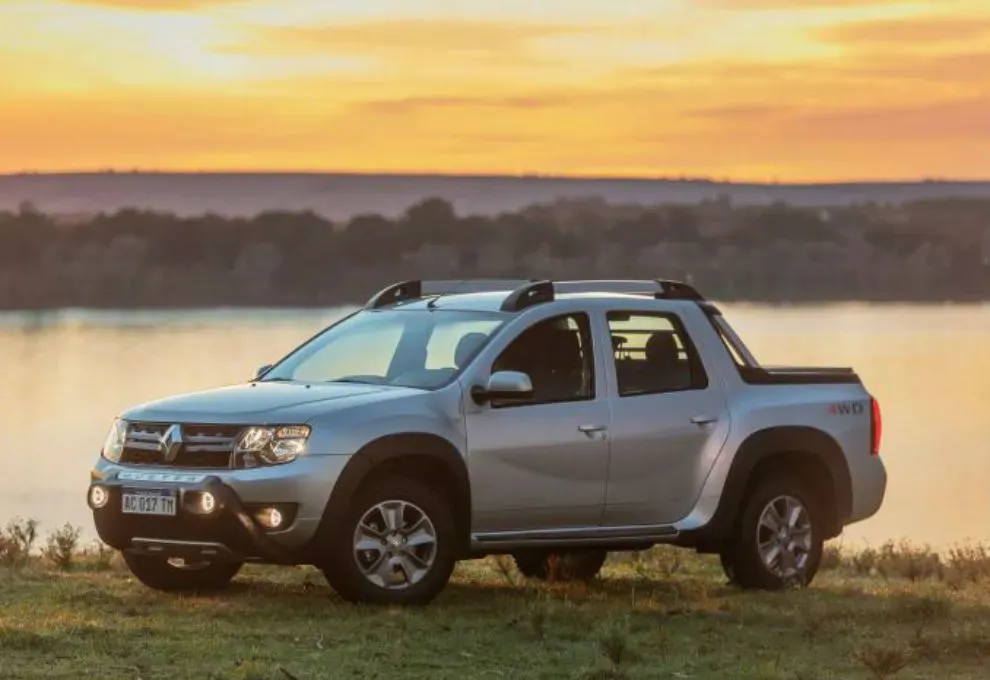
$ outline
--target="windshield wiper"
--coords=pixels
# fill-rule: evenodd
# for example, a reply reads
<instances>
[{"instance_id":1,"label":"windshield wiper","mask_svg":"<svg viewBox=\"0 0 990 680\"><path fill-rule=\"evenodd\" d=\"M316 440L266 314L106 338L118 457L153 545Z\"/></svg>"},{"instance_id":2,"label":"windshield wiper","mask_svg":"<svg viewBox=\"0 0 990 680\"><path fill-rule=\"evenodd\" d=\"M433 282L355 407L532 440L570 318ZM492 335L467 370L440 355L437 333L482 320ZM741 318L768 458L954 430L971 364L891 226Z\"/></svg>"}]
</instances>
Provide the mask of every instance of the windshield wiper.
<instances>
[{"instance_id":1,"label":"windshield wiper","mask_svg":"<svg viewBox=\"0 0 990 680\"><path fill-rule=\"evenodd\" d=\"M266 378L255 382L293 382L295 381L291 378L279 376L274 377Z\"/></svg>"},{"instance_id":2,"label":"windshield wiper","mask_svg":"<svg viewBox=\"0 0 990 680\"><path fill-rule=\"evenodd\" d=\"M386 386L389 384L382 378L365 378L353 376L346 376L340 378L324 381L328 383L349 383L354 384L377 385Z\"/></svg>"}]
</instances>

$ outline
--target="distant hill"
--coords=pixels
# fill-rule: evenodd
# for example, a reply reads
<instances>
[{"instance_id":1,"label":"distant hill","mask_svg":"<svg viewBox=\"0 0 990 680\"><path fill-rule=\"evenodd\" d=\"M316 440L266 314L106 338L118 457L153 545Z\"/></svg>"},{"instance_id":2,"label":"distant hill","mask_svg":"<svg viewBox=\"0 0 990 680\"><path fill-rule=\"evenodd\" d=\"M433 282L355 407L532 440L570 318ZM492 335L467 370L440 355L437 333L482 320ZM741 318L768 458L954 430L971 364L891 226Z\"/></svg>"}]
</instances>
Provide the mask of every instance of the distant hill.
<instances>
[{"instance_id":1,"label":"distant hill","mask_svg":"<svg viewBox=\"0 0 990 680\"><path fill-rule=\"evenodd\" d=\"M561 199L599 198L612 204L695 204L725 196L738 205L765 205L779 200L795 206L837 206L870 201L895 204L927 198L990 198L990 182L948 182L811 184L738 184L699 180L629 179L575 179L542 177L319 174L295 174L139 173L34 174L0 175L0 210L14 210L25 199L47 214L84 216L129 207L174 213L181 216L214 213L230 217L248 217L267 210L311 210L330 220L342 220L365 212L394 217L429 195L447 199L459 214L494 214Z\"/></svg>"},{"instance_id":2,"label":"distant hill","mask_svg":"<svg viewBox=\"0 0 990 680\"><path fill-rule=\"evenodd\" d=\"M759 206L734 204L725 200L665 206L614 205L600 200L558 200L494 216L458 214L443 198L425 198L393 218L368 213L345 220L332 220L304 211L267 211L248 218L211 215L180 216L127 208L86 219L53 216L26 205L15 211L0 211L0 309L199 307L259 306L268 307L330 306L362 301L389 281L408 279L518 278L595 279L668 277L692 282L714 300L764 302L876 301L891 302L990 301L990 198L940 199L881 205L802 207L781 203Z\"/></svg>"}]
</instances>

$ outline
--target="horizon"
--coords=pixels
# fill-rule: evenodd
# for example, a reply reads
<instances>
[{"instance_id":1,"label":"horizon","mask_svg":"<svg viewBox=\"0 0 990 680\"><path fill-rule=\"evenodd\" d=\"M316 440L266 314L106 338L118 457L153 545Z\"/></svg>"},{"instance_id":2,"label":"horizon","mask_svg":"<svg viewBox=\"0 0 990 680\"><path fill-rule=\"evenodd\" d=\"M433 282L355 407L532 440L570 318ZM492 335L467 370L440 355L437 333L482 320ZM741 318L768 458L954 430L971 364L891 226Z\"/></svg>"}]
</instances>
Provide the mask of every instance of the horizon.
<instances>
[{"instance_id":1,"label":"horizon","mask_svg":"<svg viewBox=\"0 0 990 680\"><path fill-rule=\"evenodd\" d=\"M301 177L310 176L329 176L375 178L379 177L498 180L502 179L648 183L652 182L702 184L738 186L826 187L868 185L886 186L936 184L990 184L990 175L969 177L932 177L928 176L875 178L813 179L782 180L770 178L743 179L700 176L679 176L675 174L650 176L521 172L517 173L456 172L400 170L384 171L366 171L331 169L295 169L272 170L246 168L240 169L217 168L196 170L142 169L85 169L0 171L0 178L78 176L245 176Z\"/></svg>"},{"instance_id":2,"label":"horizon","mask_svg":"<svg viewBox=\"0 0 990 680\"><path fill-rule=\"evenodd\" d=\"M940 181L990 182L990 6L981 0L657 0L617 7L603 0L474 2L375 0L355 5L305 0L8 0L0 6L1 68L6 77L5 105L0 112L0 174L74 174L120 168L155 168L160 173L340 174L629 179L691 178L745 184L845 184Z\"/></svg>"}]
</instances>

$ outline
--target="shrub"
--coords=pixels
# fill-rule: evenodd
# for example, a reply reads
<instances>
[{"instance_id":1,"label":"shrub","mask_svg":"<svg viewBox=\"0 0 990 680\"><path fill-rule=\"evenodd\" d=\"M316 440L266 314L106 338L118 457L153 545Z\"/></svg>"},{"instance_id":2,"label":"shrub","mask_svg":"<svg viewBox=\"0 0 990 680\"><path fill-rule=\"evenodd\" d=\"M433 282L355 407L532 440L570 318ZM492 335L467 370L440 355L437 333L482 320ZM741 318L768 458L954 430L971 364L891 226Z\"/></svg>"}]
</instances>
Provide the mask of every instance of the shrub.
<instances>
[{"instance_id":1,"label":"shrub","mask_svg":"<svg viewBox=\"0 0 990 680\"><path fill-rule=\"evenodd\" d=\"M905 578L913 582L929 578L943 578L944 574L943 565L940 555L926 546L916 547L904 542L897 545L892 542L887 542L881 548L877 569L884 578L897 577Z\"/></svg>"},{"instance_id":2,"label":"shrub","mask_svg":"<svg viewBox=\"0 0 990 680\"><path fill-rule=\"evenodd\" d=\"M60 528L48 534L46 545L42 550L42 556L54 566L63 570L71 569L77 555L79 539L82 530L67 523Z\"/></svg>"},{"instance_id":3,"label":"shrub","mask_svg":"<svg viewBox=\"0 0 990 680\"><path fill-rule=\"evenodd\" d=\"M978 582L990 578L990 551L983 545L969 546L950 549L947 559L947 571L955 578L960 581Z\"/></svg>"},{"instance_id":4,"label":"shrub","mask_svg":"<svg viewBox=\"0 0 990 680\"><path fill-rule=\"evenodd\" d=\"M895 543L889 540L878 549L867 548L852 555L848 560L856 574L866 576L876 573L885 578L905 578L912 581L934 578L941 580L945 577L945 566L940 555L927 546L914 546L906 542Z\"/></svg>"},{"instance_id":5,"label":"shrub","mask_svg":"<svg viewBox=\"0 0 990 680\"><path fill-rule=\"evenodd\" d=\"M872 645L868 645L859 651L855 657L867 668L877 680L883 680L893 677L908 664L908 656L903 650Z\"/></svg>"},{"instance_id":6,"label":"shrub","mask_svg":"<svg viewBox=\"0 0 990 680\"><path fill-rule=\"evenodd\" d=\"M37 537L37 521L32 519L26 520L15 518L0 532L0 564L9 567L16 568L25 565L30 558L32 549Z\"/></svg>"},{"instance_id":7,"label":"shrub","mask_svg":"<svg viewBox=\"0 0 990 680\"><path fill-rule=\"evenodd\" d=\"M824 546L822 556L820 567L821 570L833 570L844 566L844 558L840 547L834 544L828 544Z\"/></svg>"}]
</instances>

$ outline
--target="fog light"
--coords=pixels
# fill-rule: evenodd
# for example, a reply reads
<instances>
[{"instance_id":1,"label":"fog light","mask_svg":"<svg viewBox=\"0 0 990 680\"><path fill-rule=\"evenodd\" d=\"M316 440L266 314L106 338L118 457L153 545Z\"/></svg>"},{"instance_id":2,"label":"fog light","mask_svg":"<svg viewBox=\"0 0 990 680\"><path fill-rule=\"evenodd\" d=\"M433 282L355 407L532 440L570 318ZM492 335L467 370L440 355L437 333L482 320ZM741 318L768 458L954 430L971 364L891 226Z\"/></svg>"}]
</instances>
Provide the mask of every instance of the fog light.
<instances>
[{"instance_id":1,"label":"fog light","mask_svg":"<svg viewBox=\"0 0 990 680\"><path fill-rule=\"evenodd\" d=\"M89 500L92 507L96 509L104 507L109 500L109 494L103 486L95 485L90 488L89 495Z\"/></svg>"},{"instance_id":2,"label":"fog light","mask_svg":"<svg viewBox=\"0 0 990 680\"><path fill-rule=\"evenodd\" d=\"M200 508L203 513L208 514L213 512L216 506L216 500L213 494L209 492L203 492L200 496Z\"/></svg>"},{"instance_id":3,"label":"fog light","mask_svg":"<svg viewBox=\"0 0 990 680\"><path fill-rule=\"evenodd\" d=\"M273 507L264 509L257 516L260 523L268 529L276 529L281 526L284 520L283 515L279 509Z\"/></svg>"}]
</instances>

